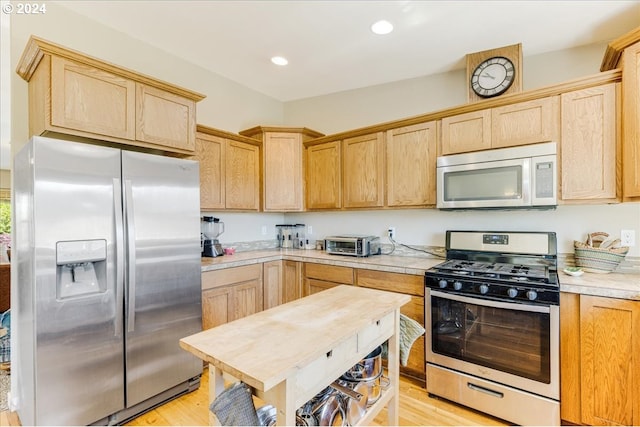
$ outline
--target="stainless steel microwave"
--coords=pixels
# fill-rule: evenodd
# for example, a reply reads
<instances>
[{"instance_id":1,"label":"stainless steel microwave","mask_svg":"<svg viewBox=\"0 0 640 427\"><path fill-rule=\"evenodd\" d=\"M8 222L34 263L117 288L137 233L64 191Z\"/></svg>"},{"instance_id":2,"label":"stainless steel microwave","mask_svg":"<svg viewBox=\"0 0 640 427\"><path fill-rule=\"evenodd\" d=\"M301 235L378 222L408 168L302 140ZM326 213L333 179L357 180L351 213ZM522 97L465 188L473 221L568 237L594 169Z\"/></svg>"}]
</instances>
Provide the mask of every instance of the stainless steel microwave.
<instances>
[{"instance_id":1,"label":"stainless steel microwave","mask_svg":"<svg viewBox=\"0 0 640 427\"><path fill-rule=\"evenodd\" d=\"M557 144L553 142L437 157L437 209L479 209L546 208L551 208L557 205Z\"/></svg>"}]
</instances>

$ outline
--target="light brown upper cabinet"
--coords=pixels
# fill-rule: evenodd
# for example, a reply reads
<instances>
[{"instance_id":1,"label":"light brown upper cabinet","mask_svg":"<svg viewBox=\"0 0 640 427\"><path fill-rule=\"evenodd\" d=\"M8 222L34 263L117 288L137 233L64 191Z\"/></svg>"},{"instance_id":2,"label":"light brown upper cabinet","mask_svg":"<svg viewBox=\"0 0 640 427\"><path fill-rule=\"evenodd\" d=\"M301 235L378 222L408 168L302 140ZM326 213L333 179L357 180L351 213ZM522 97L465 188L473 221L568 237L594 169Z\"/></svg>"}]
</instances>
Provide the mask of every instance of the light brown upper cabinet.
<instances>
[{"instance_id":1,"label":"light brown upper cabinet","mask_svg":"<svg viewBox=\"0 0 640 427\"><path fill-rule=\"evenodd\" d=\"M609 43L602 61L600 70L604 72L610 70L614 71L620 69L622 73L622 99L621 103L622 139L621 159L622 169L622 201L640 201L640 26L636 28L626 33Z\"/></svg>"},{"instance_id":2,"label":"light brown upper cabinet","mask_svg":"<svg viewBox=\"0 0 640 427\"><path fill-rule=\"evenodd\" d=\"M560 153L561 177L560 198L564 201L584 201L588 200L614 202L619 200L618 161L620 144L618 111L620 83L612 83L605 85L563 93L561 97L561 136Z\"/></svg>"},{"instance_id":3,"label":"light brown upper cabinet","mask_svg":"<svg viewBox=\"0 0 640 427\"><path fill-rule=\"evenodd\" d=\"M385 181L385 141L383 132L370 134L349 138L345 138L342 142L343 174L343 207L349 208L384 207Z\"/></svg>"},{"instance_id":4,"label":"light brown upper cabinet","mask_svg":"<svg viewBox=\"0 0 640 427\"><path fill-rule=\"evenodd\" d=\"M27 45L18 65L17 73L29 83L29 121L30 135L43 135L53 132L182 154L192 154L195 149L196 115L196 103L205 96L117 66L32 36Z\"/></svg>"},{"instance_id":5,"label":"light brown upper cabinet","mask_svg":"<svg viewBox=\"0 0 640 427\"><path fill-rule=\"evenodd\" d=\"M258 211L260 207L260 142L255 140L204 126L198 125L198 131L196 141L196 155L192 157L200 162L200 188L201 210L235 210Z\"/></svg>"},{"instance_id":6,"label":"light brown upper cabinet","mask_svg":"<svg viewBox=\"0 0 640 427\"><path fill-rule=\"evenodd\" d=\"M625 49L622 60L622 67L623 71L622 82L624 92L622 109L623 113L623 131L622 160L623 176L623 200L636 201L640 200L640 41Z\"/></svg>"},{"instance_id":7,"label":"light brown upper cabinet","mask_svg":"<svg viewBox=\"0 0 640 427\"><path fill-rule=\"evenodd\" d=\"M342 194L341 145L341 141L331 141L326 143L310 146L306 148L306 208L310 210L317 209L338 209L342 207Z\"/></svg>"},{"instance_id":8,"label":"light brown upper cabinet","mask_svg":"<svg viewBox=\"0 0 640 427\"><path fill-rule=\"evenodd\" d=\"M286 128L257 126L240 132L241 135L262 141L263 210L279 212L300 211L304 210L304 173L303 142L310 139L320 137L324 134L305 128Z\"/></svg>"},{"instance_id":9,"label":"light brown upper cabinet","mask_svg":"<svg viewBox=\"0 0 640 427\"><path fill-rule=\"evenodd\" d=\"M442 135L440 155L446 155L467 152L552 141L557 141L559 136L559 112L557 95L533 100L465 113L442 118Z\"/></svg>"},{"instance_id":10,"label":"light brown upper cabinet","mask_svg":"<svg viewBox=\"0 0 640 427\"><path fill-rule=\"evenodd\" d=\"M387 167L387 206L392 207L436 205L436 158L437 136L437 121L403 127L387 131L386 135Z\"/></svg>"}]
</instances>

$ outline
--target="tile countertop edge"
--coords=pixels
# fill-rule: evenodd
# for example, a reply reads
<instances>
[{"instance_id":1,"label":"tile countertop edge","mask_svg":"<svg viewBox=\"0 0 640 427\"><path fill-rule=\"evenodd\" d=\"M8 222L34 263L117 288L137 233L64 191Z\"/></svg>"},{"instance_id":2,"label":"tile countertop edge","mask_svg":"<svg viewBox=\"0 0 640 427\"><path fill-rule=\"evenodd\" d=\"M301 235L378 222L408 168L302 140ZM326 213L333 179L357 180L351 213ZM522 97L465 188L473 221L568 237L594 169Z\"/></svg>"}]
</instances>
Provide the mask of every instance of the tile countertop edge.
<instances>
[{"instance_id":1,"label":"tile countertop edge","mask_svg":"<svg viewBox=\"0 0 640 427\"><path fill-rule=\"evenodd\" d=\"M314 250L290 250L268 249L263 250L240 252L233 255L211 258L202 258L201 272L212 271L273 261L284 260L315 263L404 274L423 275L426 270L444 260L433 257L415 257L382 255L363 258L341 257ZM570 276L560 271L559 275L560 287L561 292L635 300L640 300L640 274L632 273L613 273L603 274L587 273L579 277Z\"/></svg>"}]
</instances>

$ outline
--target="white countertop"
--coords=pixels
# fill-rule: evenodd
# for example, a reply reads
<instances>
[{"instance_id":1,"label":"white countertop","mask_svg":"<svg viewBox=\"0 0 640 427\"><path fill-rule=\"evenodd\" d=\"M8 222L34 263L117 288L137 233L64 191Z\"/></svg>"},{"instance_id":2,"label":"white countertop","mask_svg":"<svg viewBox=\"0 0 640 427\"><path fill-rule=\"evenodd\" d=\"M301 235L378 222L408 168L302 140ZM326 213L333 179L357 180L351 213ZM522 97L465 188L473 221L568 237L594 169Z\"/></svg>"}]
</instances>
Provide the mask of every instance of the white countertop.
<instances>
[{"instance_id":1,"label":"white countertop","mask_svg":"<svg viewBox=\"0 0 640 427\"><path fill-rule=\"evenodd\" d=\"M442 262L443 259L432 257L420 257L385 255L379 255L361 258L326 254L324 251L312 250L286 249L267 249L269 250L246 251L214 258L202 258L202 271L204 272L283 259L287 260L316 263L405 274L423 275L426 270ZM598 274L585 272L581 277L573 277L559 270L560 291L565 292L635 300L640 300L640 272Z\"/></svg>"}]
</instances>

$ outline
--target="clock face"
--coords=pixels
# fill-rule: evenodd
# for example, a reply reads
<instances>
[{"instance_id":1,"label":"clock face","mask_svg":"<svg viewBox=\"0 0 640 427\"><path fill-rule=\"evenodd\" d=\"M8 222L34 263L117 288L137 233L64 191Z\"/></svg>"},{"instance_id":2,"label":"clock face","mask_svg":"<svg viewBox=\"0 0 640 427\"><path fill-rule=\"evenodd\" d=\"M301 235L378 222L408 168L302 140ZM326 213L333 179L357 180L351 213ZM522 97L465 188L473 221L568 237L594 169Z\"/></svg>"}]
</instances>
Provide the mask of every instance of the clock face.
<instances>
[{"instance_id":1,"label":"clock face","mask_svg":"<svg viewBox=\"0 0 640 427\"><path fill-rule=\"evenodd\" d=\"M486 98L496 96L502 94L510 87L514 80L515 76L515 69L513 63L508 59L504 57L493 57L484 61L477 66L472 75L470 84L474 92L478 95Z\"/></svg>"}]
</instances>

